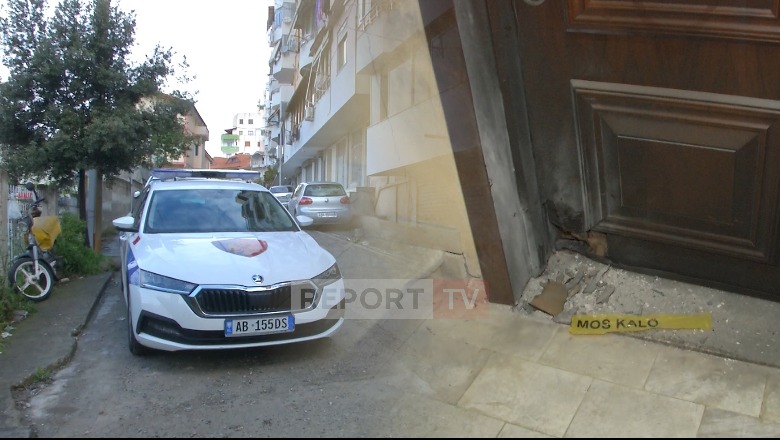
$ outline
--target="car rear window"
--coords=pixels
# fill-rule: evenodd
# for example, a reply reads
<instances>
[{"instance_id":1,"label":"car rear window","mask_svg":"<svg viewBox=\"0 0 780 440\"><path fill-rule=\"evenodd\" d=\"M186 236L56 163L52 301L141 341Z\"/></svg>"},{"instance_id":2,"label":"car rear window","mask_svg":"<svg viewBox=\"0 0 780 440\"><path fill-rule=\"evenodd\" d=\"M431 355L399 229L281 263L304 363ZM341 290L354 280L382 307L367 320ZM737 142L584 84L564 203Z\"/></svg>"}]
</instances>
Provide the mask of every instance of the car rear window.
<instances>
[{"instance_id":1,"label":"car rear window","mask_svg":"<svg viewBox=\"0 0 780 440\"><path fill-rule=\"evenodd\" d=\"M272 193L289 193L293 192L293 191L292 187L288 186L273 186L268 190Z\"/></svg>"},{"instance_id":2,"label":"car rear window","mask_svg":"<svg viewBox=\"0 0 780 440\"><path fill-rule=\"evenodd\" d=\"M313 197L322 197L345 196L346 193L343 187L339 184L318 184L307 186L303 195Z\"/></svg>"}]
</instances>

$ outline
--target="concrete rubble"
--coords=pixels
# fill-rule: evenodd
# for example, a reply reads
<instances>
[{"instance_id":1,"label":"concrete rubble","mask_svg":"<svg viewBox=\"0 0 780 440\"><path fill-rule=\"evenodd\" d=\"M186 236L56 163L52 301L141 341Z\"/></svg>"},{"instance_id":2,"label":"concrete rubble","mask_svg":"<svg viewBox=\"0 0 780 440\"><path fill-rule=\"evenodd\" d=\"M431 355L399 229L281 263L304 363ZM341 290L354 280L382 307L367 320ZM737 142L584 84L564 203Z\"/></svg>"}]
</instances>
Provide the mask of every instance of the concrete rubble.
<instances>
[{"instance_id":1,"label":"concrete rubble","mask_svg":"<svg viewBox=\"0 0 780 440\"><path fill-rule=\"evenodd\" d=\"M685 315L712 314L712 330L654 330L631 333L630 336L674 345L741 360L772 366L780 366L780 352L774 348L780 339L774 317L780 316L780 303L652 275L638 273L605 264L569 250L554 252L550 258L544 272L528 283L513 310L569 326L573 315L647 315L664 314ZM551 292L549 286L557 283L567 291L569 295L545 298L542 294ZM547 303L544 309L534 306L551 300L558 301L559 311Z\"/></svg>"}]
</instances>

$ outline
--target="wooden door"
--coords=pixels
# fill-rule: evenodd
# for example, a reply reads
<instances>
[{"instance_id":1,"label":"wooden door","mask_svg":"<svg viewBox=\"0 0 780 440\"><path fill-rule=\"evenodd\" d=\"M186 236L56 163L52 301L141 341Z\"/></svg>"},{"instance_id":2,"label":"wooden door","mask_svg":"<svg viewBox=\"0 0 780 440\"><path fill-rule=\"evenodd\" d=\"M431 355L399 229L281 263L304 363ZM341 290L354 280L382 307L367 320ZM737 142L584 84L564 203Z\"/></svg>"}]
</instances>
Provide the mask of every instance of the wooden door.
<instances>
[{"instance_id":1,"label":"wooden door","mask_svg":"<svg viewBox=\"0 0 780 440\"><path fill-rule=\"evenodd\" d=\"M554 234L559 238L578 237L605 245L590 248L619 266L639 269L780 301L780 207L780 0L670 0L658 1L588 0L514 0L510 6L488 1L499 70L511 71L511 57L519 58L520 79L503 87L523 87L541 196ZM506 28L506 12L515 20L516 46L499 37Z\"/></svg>"}]
</instances>

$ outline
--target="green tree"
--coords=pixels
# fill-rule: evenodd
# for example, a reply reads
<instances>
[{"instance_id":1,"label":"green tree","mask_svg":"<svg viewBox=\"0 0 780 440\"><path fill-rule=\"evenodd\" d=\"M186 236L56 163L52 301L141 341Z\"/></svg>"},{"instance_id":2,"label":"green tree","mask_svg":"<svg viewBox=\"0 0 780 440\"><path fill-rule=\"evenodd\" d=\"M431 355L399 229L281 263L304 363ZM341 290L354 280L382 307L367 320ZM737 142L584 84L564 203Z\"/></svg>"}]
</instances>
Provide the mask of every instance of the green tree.
<instances>
[{"instance_id":1,"label":"green tree","mask_svg":"<svg viewBox=\"0 0 780 440\"><path fill-rule=\"evenodd\" d=\"M7 15L0 19L0 40L3 50L3 63L9 70L7 81L0 84L0 152L3 167L12 179L49 178L64 186L78 185L80 219L86 219L86 201L85 180L87 170L93 169L110 180L123 171L131 171L140 166L150 167L181 155L194 139L186 130L180 116L186 114L194 103L192 96L181 91L161 92L172 78L183 84L190 80L186 76L176 77L180 70L187 70L186 57L181 64L175 65L173 49L157 46L142 63L131 64L128 59L135 37L135 14L120 11L107 0L63 0L47 15L47 0L7 0Z\"/></svg>"},{"instance_id":2,"label":"green tree","mask_svg":"<svg viewBox=\"0 0 780 440\"><path fill-rule=\"evenodd\" d=\"M265 186L270 188L274 183L278 177L278 165L273 165L268 167L263 174L261 183Z\"/></svg>"}]
</instances>

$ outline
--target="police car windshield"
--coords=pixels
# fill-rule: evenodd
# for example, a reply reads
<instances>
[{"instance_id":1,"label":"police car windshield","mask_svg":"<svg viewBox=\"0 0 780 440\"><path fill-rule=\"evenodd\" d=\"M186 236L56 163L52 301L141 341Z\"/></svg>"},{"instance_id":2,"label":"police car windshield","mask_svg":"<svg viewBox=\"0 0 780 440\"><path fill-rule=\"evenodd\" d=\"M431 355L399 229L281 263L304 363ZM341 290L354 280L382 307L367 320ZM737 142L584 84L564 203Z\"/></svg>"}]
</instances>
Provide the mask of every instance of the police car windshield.
<instances>
[{"instance_id":1,"label":"police car windshield","mask_svg":"<svg viewBox=\"0 0 780 440\"><path fill-rule=\"evenodd\" d=\"M153 193L146 218L145 233L199 233L222 232L272 232L299 231L298 227L287 211L270 193L261 191L226 189L176 189L172 190L158 190Z\"/></svg>"}]
</instances>

